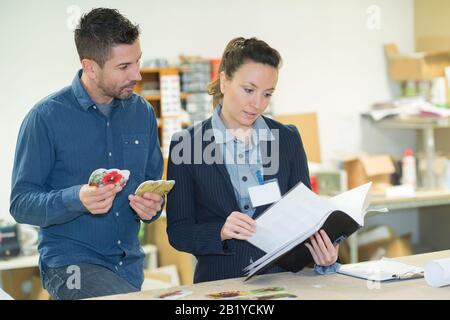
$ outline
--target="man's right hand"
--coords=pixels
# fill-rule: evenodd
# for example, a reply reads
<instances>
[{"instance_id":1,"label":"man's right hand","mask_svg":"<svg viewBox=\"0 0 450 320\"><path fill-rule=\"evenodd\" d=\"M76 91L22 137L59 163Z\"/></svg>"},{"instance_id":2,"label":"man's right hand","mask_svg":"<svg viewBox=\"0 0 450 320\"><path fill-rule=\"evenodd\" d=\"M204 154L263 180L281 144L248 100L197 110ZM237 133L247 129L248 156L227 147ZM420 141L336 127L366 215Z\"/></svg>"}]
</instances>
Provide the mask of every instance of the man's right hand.
<instances>
[{"instance_id":1,"label":"man's right hand","mask_svg":"<svg viewBox=\"0 0 450 320\"><path fill-rule=\"evenodd\" d=\"M241 212L233 211L228 217L226 221L221 230L220 236L222 241L233 238L241 240L246 240L252 236L256 231L256 221L247 215Z\"/></svg>"},{"instance_id":2,"label":"man's right hand","mask_svg":"<svg viewBox=\"0 0 450 320\"><path fill-rule=\"evenodd\" d=\"M81 187L79 194L80 200L84 206L90 213L95 214L104 214L108 212L112 206L115 195L123 189L119 186L109 185L102 187L96 187L90 186L86 184Z\"/></svg>"}]
</instances>

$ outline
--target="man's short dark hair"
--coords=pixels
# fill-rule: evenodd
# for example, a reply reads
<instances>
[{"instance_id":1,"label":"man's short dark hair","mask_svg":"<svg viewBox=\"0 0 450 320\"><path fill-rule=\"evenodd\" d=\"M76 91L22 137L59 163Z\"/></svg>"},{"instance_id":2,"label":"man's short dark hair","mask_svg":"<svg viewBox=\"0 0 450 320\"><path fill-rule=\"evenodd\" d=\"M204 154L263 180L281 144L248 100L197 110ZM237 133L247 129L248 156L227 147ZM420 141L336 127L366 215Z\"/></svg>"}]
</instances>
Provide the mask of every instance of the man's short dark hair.
<instances>
[{"instance_id":1,"label":"man's short dark hair","mask_svg":"<svg viewBox=\"0 0 450 320\"><path fill-rule=\"evenodd\" d=\"M80 59L80 61L84 59L91 59L98 63L102 68L105 62L109 59L112 46L120 44L132 44L139 38L139 26L132 23L115 9L103 8L96 8L81 17L79 24L75 31L75 43Z\"/></svg>"}]
</instances>

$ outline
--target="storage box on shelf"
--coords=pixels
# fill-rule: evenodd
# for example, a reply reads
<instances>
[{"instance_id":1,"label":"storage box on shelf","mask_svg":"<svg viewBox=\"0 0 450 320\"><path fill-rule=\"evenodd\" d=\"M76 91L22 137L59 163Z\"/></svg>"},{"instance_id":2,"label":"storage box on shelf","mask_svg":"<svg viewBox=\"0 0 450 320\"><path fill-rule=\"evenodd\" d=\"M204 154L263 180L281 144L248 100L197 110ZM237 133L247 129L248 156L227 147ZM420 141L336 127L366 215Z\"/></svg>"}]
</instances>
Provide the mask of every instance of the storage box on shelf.
<instances>
[{"instance_id":1,"label":"storage box on shelf","mask_svg":"<svg viewBox=\"0 0 450 320\"><path fill-rule=\"evenodd\" d=\"M182 91L188 93L185 103L183 106L189 117L191 123L203 120L210 116L212 111L211 102L211 97L207 93L207 86L211 79L212 61L197 57L183 57L180 67L182 71L181 78Z\"/></svg>"},{"instance_id":2,"label":"storage box on shelf","mask_svg":"<svg viewBox=\"0 0 450 320\"><path fill-rule=\"evenodd\" d=\"M445 67L450 66L450 51L419 52L407 54L400 53L396 45L394 44L387 44L383 46L388 58L389 68L389 74L392 80L397 80L402 81L413 80L417 81L424 80L432 80L435 78L444 76L444 71Z\"/></svg>"},{"instance_id":3,"label":"storage box on shelf","mask_svg":"<svg viewBox=\"0 0 450 320\"><path fill-rule=\"evenodd\" d=\"M391 176L395 171L394 163L389 155L360 155L346 159L343 162L344 169L347 173L348 181L348 188L351 189L370 181L373 182L372 191L382 191L391 185Z\"/></svg>"},{"instance_id":4,"label":"storage box on shelf","mask_svg":"<svg viewBox=\"0 0 450 320\"><path fill-rule=\"evenodd\" d=\"M418 36L416 43L416 47L417 51L422 52L441 52L445 51L450 52L450 36L420 36L419 38Z\"/></svg>"}]
</instances>

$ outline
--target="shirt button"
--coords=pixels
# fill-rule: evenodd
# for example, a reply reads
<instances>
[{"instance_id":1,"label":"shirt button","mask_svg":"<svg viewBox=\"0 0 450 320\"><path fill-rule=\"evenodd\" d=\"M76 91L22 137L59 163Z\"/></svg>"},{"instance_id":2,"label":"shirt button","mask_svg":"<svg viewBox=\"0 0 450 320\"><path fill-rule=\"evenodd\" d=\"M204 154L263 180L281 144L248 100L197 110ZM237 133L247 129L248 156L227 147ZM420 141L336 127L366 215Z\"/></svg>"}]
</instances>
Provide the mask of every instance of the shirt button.
<instances>
[{"instance_id":1,"label":"shirt button","mask_svg":"<svg viewBox=\"0 0 450 320\"><path fill-rule=\"evenodd\" d=\"M93 109L97 109L97 107L95 106L93 106Z\"/></svg>"},{"instance_id":2,"label":"shirt button","mask_svg":"<svg viewBox=\"0 0 450 320\"><path fill-rule=\"evenodd\" d=\"M249 205L245 205L244 208L246 210L250 209L249 208Z\"/></svg>"},{"instance_id":3,"label":"shirt button","mask_svg":"<svg viewBox=\"0 0 450 320\"><path fill-rule=\"evenodd\" d=\"M121 244L121 240L118 240L117 243L119 246Z\"/></svg>"},{"instance_id":4,"label":"shirt button","mask_svg":"<svg viewBox=\"0 0 450 320\"><path fill-rule=\"evenodd\" d=\"M243 154L239 154L239 158L241 158L241 159L245 156Z\"/></svg>"},{"instance_id":5,"label":"shirt button","mask_svg":"<svg viewBox=\"0 0 450 320\"><path fill-rule=\"evenodd\" d=\"M119 263L119 266L122 266L123 262L121 260Z\"/></svg>"},{"instance_id":6,"label":"shirt button","mask_svg":"<svg viewBox=\"0 0 450 320\"><path fill-rule=\"evenodd\" d=\"M110 125L109 120L107 123L108 128Z\"/></svg>"},{"instance_id":7,"label":"shirt button","mask_svg":"<svg viewBox=\"0 0 450 320\"><path fill-rule=\"evenodd\" d=\"M139 140L135 140L134 142L137 146L139 144Z\"/></svg>"},{"instance_id":8,"label":"shirt button","mask_svg":"<svg viewBox=\"0 0 450 320\"><path fill-rule=\"evenodd\" d=\"M116 265L115 267L116 271L118 271L118 267Z\"/></svg>"},{"instance_id":9,"label":"shirt button","mask_svg":"<svg viewBox=\"0 0 450 320\"><path fill-rule=\"evenodd\" d=\"M109 156L111 157L112 156L112 152L109 152Z\"/></svg>"},{"instance_id":10,"label":"shirt button","mask_svg":"<svg viewBox=\"0 0 450 320\"><path fill-rule=\"evenodd\" d=\"M119 212L117 212L115 213L117 217L119 216Z\"/></svg>"},{"instance_id":11,"label":"shirt button","mask_svg":"<svg viewBox=\"0 0 450 320\"><path fill-rule=\"evenodd\" d=\"M245 176L243 176L242 179L242 181L246 182L247 181L247 177Z\"/></svg>"}]
</instances>

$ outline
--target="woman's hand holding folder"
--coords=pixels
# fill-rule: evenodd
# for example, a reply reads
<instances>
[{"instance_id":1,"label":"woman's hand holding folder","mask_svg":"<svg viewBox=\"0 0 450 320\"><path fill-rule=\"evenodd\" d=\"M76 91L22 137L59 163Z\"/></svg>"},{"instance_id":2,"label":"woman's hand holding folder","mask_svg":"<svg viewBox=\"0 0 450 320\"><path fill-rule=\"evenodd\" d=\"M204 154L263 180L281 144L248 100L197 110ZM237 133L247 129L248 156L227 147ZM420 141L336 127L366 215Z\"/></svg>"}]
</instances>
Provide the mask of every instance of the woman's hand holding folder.
<instances>
[{"instance_id":1,"label":"woman's hand holding folder","mask_svg":"<svg viewBox=\"0 0 450 320\"><path fill-rule=\"evenodd\" d=\"M246 240L252 236L256 231L256 223L254 219L245 214L240 212L234 211L227 217L226 221L221 230L220 234L222 241L232 239Z\"/></svg>"},{"instance_id":2,"label":"woman's hand holding folder","mask_svg":"<svg viewBox=\"0 0 450 320\"><path fill-rule=\"evenodd\" d=\"M323 266L328 266L333 264L338 260L339 245L334 246L330 239L324 230L320 230L309 238L310 243L305 243L305 245L309 250L313 258L316 265Z\"/></svg>"}]
</instances>

